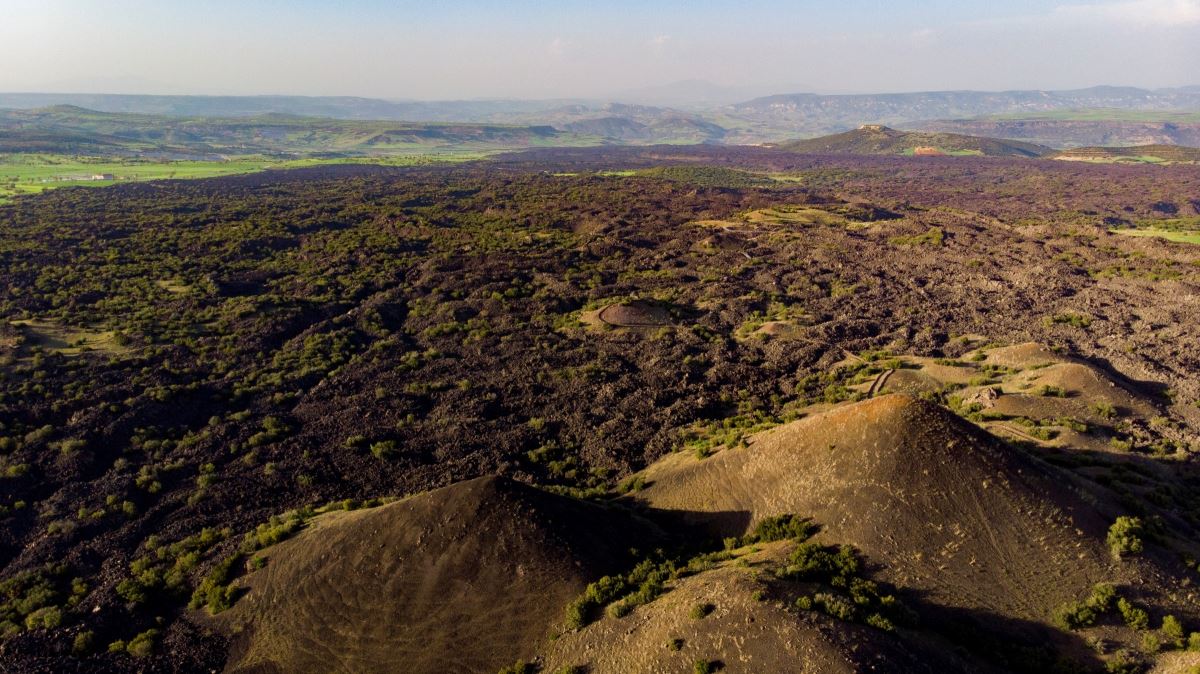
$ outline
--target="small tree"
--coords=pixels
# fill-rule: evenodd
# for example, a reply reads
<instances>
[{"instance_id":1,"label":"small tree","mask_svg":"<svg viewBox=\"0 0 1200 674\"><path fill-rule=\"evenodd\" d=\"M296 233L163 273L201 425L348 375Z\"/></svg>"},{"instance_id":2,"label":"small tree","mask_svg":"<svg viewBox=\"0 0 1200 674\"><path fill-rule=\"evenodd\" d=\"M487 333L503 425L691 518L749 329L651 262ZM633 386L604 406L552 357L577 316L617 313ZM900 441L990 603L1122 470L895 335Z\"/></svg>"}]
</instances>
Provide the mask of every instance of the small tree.
<instances>
[{"instance_id":1,"label":"small tree","mask_svg":"<svg viewBox=\"0 0 1200 674\"><path fill-rule=\"evenodd\" d=\"M1109 529L1107 536L1107 543L1114 557L1118 559L1127 554L1140 554L1144 548L1143 542L1141 537L1144 530L1143 523L1140 518L1120 515Z\"/></svg>"}]
</instances>

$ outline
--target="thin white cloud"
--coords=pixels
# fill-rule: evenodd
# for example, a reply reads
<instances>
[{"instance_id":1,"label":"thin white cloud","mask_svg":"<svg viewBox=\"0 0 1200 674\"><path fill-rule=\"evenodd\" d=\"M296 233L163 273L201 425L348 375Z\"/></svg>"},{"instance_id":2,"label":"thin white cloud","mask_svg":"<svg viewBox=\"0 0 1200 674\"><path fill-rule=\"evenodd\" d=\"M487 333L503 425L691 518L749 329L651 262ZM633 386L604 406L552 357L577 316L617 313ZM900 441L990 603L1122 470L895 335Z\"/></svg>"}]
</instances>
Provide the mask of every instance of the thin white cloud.
<instances>
[{"instance_id":1,"label":"thin white cloud","mask_svg":"<svg viewBox=\"0 0 1200 674\"><path fill-rule=\"evenodd\" d=\"M1131 26L1181 27L1200 24L1200 0L1122 0L1114 2L1064 5L1056 8L1053 13L1058 18L1080 21L1092 21Z\"/></svg>"}]
</instances>

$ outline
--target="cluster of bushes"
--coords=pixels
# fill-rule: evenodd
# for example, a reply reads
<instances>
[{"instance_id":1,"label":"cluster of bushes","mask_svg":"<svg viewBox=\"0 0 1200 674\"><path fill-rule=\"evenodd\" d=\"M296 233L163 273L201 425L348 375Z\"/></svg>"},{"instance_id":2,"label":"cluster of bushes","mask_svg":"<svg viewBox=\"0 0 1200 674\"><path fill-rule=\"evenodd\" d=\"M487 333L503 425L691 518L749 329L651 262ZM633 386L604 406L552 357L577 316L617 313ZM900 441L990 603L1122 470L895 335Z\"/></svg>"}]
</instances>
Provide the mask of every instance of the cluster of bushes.
<instances>
[{"instance_id":1,"label":"cluster of bushes","mask_svg":"<svg viewBox=\"0 0 1200 674\"><path fill-rule=\"evenodd\" d=\"M230 585L237 573L239 564L255 552L287 539L301 529L307 521L318 512L312 508L305 508L272 517L253 531L246 534L237 550L218 561L193 591L189 604L191 608L205 607L211 613L216 614L230 608L236 599L237 591ZM343 507L353 509L354 503L346 502Z\"/></svg>"},{"instance_id":2,"label":"cluster of bushes","mask_svg":"<svg viewBox=\"0 0 1200 674\"><path fill-rule=\"evenodd\" d=\"M160 630L156 628L150 628L136 635L127 642L120 639L111 642L108 647L108 652L113 653L123 652L138 658L145 658L152 654L160 635ZM81 650L87 646L80 644L77 640L76 644L77 650Z\"/></svg>"},{"instance_id":3,"label":"cluster of bushes","mask_svg":"<svg viewBox=\"0 0 1200 674\"><path fill-rule=\"evenodd\" d=\"M861 576L862 566L856 550L850 545L823 546L813 542L802 542L791 554L786 564L775 571L780 579L814 583L826 588L811 595L802 595L796 599L795 606L802 610L819 610L839 620L858 621L877 628L889 631L894 630L897 623L910 621L912 616L894 594L886 592L876 583Z\"/></svg>"},{"instance_id":4,"label":"cluster of bushes","mask_svg":"<svg viewBox=\"0 0 1200 674\"><path fill-rule=\"evenodd\" d=\"M55 628L63 624L65 611L76 606L88 592L88 585L80 578L69 579L69 568L64 564L50 564L40 569L16 574L0 582L0 641L26 630Z\"/></svg>"},{"instance_id":5,"label":"cluster of bushes","mask_svg":"<svg viewBox=\"0 0 1200 674\"><path fill-rule=\"evenodd\" d=\"M189 574L200 562L204 554L217 544L227 539L232 533L230 529L221 530L204 528L201 532L171 544L162 545L154 535L146 540L144 547L146 554L133 560L130 565L130 576L118 583L116 590L119 596L132 603L151 603L158 599L167 599L184 594L189 584Z\"/></svg>"},{"instance_id":6,"label":"cluster of bushes","mask_svg":"<svg viewBox=\"0 0 1200 674\"><path fill-rule=\"evenodd\" d=\"M767 517L760 521L752 532L741 537L724 539L725 549L730 550L758 543L763 543L784 540L806 541L817 531L818 527L810 518L805 518L792 514Z\"/></svg>"},{"instance_id":7,"label":"cluster of bushes","mask_svg":"<svg viewBox=\"0 0 1200 674\"><path fill-rule=\"evenodd\" d=\"M1181 649L1200 652L1200 632L1187 633L1182 622L1173 615L1164 615L1158 630L1150 630L1150 615L1145 609L1136 605L1125 597L1121 597L1111 584L1101 583L1094 586L1089 596L1085 600L1069 603L1056 610L1053 617L1055 624L1065 630L1078 630L1097 625L1104 616L1116 613L1129 628L1143 633L1141 647L1143 653L1152 654L1164 648ZM1144 672L1145 662L1139 654L1126 649L1118 652L1108 661L1108 671L1113 672Z\"/></svg>"},{"instance_id":8,"label":"cluster of bushes","mask_svg":"<svg viewBox=\"0 0 1200 674\"><path fill-rule=\"evenodd\" d=\"M647 559L639 563L628 573L603 577L588 586L582 595L568 605L566 613L566 628L572 630L581 628L596 618L600 607L609 606L608 613L614 617L624 616L634 608L653 600L665 590L665 583L676 576L679 569L672 560L659 560Z\"/></svg>"},{"instance_id":9,"label":"cluster of bushes","mask_svg":"<svg viewBox=\"0 0 1200 674\"><path fill-rule=\"evenodd\" d=\"M1050 316L1045 319L1045 326L1050 327L1056 325L1068 325L1079 328L1085 328L1091 325L1093 318L1085 314L1081 314L1066 312Z\"/></svg>"},{"instance_id":10,"label":"cluster of bushes","mask_svg":"<svg viewBox=\"0 0 1200 674\"><path fill-rule=\"evenodd\" d=\"M1066 630L1075 630L1095 625L1098 618L1112 608L1117 598L1116 590L1111 584L1099 583L1093 587L1091 594L1085 600L1066 604L1058 608L1053 616L1054 623Z\"/></svg>"}]
</instances>

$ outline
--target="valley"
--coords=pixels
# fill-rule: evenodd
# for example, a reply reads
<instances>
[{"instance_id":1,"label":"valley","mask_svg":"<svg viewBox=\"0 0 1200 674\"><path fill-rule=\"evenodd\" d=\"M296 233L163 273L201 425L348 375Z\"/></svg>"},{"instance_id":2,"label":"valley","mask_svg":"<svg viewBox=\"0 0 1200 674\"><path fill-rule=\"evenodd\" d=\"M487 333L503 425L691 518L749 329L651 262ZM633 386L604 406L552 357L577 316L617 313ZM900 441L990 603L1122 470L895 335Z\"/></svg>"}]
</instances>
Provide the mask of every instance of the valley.
<instances>
[{"instance_id":1,"label":"valley","mask_svg":"<svg viewBox=\"0 0 1200 674\"><path fill-rule=\"evenodd\" d=\"M2 656L25 671L66 668L387 671L400 660L408 671L670 671L857 670L886 663L915 671L1046 671L1190 661L1189 638L1200 629L1195 583L1194 461L1200 381L1195 378L1196 248L1124 231L1191 231L1200 179L1196 166L1051 161L1018 157L799 154L781 147L656 146L531 149L470 161L395 166L342 163L221 177L54 189L1 204L0 533Z\"/></svg>"}]
</instances>

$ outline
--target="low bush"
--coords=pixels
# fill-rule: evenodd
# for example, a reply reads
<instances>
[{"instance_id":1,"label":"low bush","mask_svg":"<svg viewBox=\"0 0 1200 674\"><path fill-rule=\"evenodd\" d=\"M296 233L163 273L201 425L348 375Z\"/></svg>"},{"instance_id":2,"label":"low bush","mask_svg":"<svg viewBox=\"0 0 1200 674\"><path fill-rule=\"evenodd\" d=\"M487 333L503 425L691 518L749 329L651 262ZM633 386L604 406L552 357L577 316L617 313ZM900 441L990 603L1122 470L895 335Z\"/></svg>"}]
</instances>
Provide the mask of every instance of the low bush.
<instances>
[{"instance_id":1,"label":"low bush","mask_svg":"<svg viewBox=\"0 0 1200 674\"><path fill-rule=\"evenodd\" d=\"M1120 598L1117 602L1117 607L1125 623L1130 627L1137 630L1144 630L1149 628L1149 617L1148 612L1141 608L1134 605L1125 598Z\"/></svg>"},{"instance_id":2,"label":"low bush","mask_svg":"<svg viewBox=\"0 0 1200 674\"><path fill-rule=\"evenodd\" d=\"M1124 555L1140 554L1144 548L1142 537L1144 530L1143 522L1139 517L1119 516L1109 528L1106 541L1114 558L1119 559Z\"/></svg>"}]
</instances>

